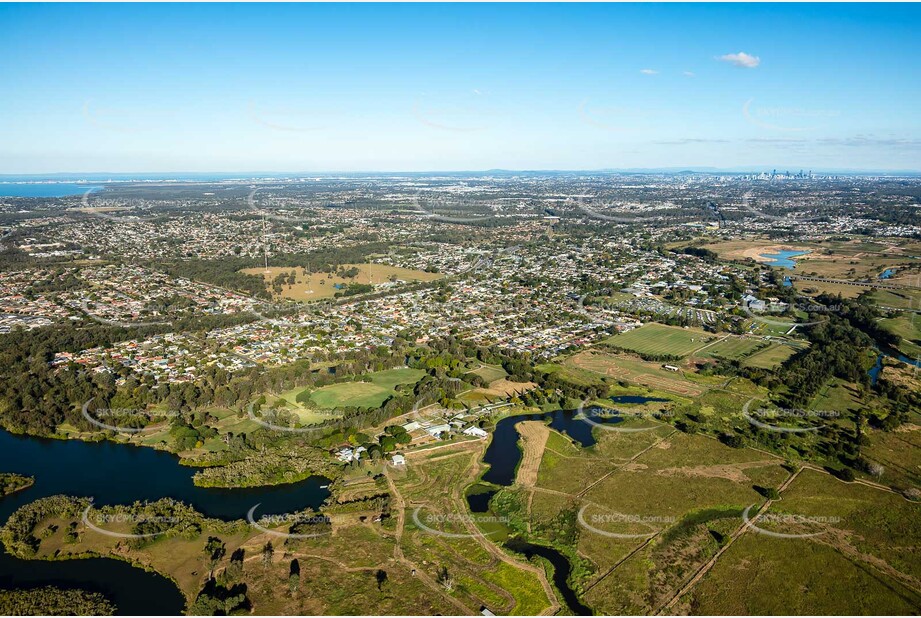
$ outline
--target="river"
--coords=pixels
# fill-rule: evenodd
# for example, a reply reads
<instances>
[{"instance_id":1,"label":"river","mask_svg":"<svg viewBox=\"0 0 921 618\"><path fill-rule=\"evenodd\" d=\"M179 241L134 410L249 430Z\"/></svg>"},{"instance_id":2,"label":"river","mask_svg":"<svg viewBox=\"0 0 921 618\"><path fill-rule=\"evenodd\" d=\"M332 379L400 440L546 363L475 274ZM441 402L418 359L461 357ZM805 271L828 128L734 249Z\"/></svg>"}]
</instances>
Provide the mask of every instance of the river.
<instances>
[{"instance_id":1,"label":"river","mask_svg":"<svg viewBox=\"0 0 921 618\"><path fill-rule=\"evenodd\" d=\"M466 496L471 512L479 513L488 512L490 501L497 491L493 486L509 486L513 484L522 455L518 442L520 438L517 428L518 423L529 420L548 421L550 427L567 435L584 448L593 446L596 442L592 432L594 426L578 417L578 410L559 410L551 412L504 417L498 422L483 459L490 467L482 477L483 482L472 487ZM529 558L533 555L538 555L548 560L554 567L554 584L571 610L577 615L592 615L592 610L583 604L568 582L572 567L567 557L555 548L537 544L515 537L506 541L506 547ZM611 397L611 402L623 404L643 404L651 402L665 402L669 400L650 397L627 395ZM609 417L595 417L592 422L616 424L623 421L621 416L613 415Z\"/></svg>"},{"instance_id":2,"label":"river","mask_svg":"<svg viewBox=\"0 0 921 618\"><path fill-rule=\"evenodd\" d=\"M484 455L484 462L490 465L490 469L482 477L483 481L497 485L509 486L514 482L517 468L522 456L518 443L519 435L516 426L521 422L529 420L543 421L550 420L549 426L553 429L566 434L583 447L593 446L596 442L592 432L594 425L577 418L578 410L559 410L538 414L516 415L503 418L497 423L492 440ZM643 404L651 402L665 402L670 400L643 396L626 395L609 398L613 403L628 404ZM622 417L613 414L609 417L598 417L592 420L596 423L616 424L622 421Z\"/></svg>"}]
</instances>

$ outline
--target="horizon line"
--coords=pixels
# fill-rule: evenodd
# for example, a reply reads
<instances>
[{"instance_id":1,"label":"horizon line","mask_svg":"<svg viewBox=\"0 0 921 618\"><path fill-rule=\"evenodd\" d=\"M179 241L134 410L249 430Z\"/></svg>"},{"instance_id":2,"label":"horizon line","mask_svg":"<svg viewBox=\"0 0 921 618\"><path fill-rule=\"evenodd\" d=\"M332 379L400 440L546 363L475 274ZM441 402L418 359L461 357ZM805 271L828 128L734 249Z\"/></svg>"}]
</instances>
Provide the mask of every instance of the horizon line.
<instances>
[{"instance_id":1,"label":"horizon line","mask_svg":"<svg viewBox=\"0 0 921 618\"><path fill-rule=\"evenodd\" d=\"M667 173L687 172L721 174L784 173L788 172L861 174L921 174L921 169L893 168L809 168L802 166L765 165L759 166L727 168L714 166L686 166L591 168L501 168L475 169L389 170L302 170L295 171L275 170L253 170L233 171L219 170L197 171L180 170L160 171L66 171L44 172L0 172L0 178L46 178L64 176L108 175L113 176L198 175L236 175L252 177L277 175L298 176L356 175L361 174L375 175L388 174L478 174L501 173Z\"/></svg>"}]
</instances>

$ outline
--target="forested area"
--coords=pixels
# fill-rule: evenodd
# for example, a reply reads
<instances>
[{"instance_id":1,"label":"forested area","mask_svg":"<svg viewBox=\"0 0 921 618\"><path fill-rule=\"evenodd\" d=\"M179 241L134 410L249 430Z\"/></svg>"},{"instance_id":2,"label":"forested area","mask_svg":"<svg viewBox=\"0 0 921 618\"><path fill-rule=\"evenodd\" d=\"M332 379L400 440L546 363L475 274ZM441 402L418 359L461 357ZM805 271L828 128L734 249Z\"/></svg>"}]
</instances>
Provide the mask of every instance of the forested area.
<instances>
[{"instance_id":1,"label":"forested area","mask_svg":"<svg viewBox=\"0 0 921 618\"><path fill-rule=\"evenodd\" d=\"M60 588L52 586L7 590L0 590L0 614L12 616L26 615L41 616L107 616L115 614L116 608L103 594L72 588Z\"/></svg>"}]
</instances>

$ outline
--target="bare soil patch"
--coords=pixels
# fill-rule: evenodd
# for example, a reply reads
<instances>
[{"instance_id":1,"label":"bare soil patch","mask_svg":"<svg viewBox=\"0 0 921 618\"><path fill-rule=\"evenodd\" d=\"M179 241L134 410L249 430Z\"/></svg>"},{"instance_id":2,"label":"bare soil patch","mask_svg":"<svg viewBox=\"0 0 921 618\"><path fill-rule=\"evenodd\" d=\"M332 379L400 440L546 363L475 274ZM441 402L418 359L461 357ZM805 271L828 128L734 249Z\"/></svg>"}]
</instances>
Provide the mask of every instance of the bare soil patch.
<instances>
[{"instance_id":1,"label":"bare soil patch","mask_svg":"<svg viewBox=\"0 0 921 618\"><path fill-rule=\"evenodd\" d=\"M548 438L551 430L543 423L539 421L525 421L518 424L518 430L521 436L523 451L522 460L517 471L517 482L523 486L532 487L536 484L540 465Z\"/></svg>"}]
</instances>

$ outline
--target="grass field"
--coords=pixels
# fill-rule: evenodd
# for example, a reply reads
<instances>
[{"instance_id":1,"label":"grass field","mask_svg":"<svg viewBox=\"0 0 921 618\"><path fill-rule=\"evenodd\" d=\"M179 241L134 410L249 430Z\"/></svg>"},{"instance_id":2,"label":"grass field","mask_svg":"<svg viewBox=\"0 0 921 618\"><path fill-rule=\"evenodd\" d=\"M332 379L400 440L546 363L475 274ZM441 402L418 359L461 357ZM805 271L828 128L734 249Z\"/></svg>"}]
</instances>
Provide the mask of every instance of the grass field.
<instances>
[{"instance_id":1,"label":"grass field","mask_svg":"<svg viewBox=\"0 0 921 618\"><path fill-rule=\"evenodd\" d=\"M371 382L354 381L335 384L319 388L310 393L310 401L319 408L330 409L345 407L373 408L382 405L388 398L394 394L397 386L403 384L415 384L426 372L416 369L400 368L368 374Z\"/></svg>"},{"instance_id":2,"label":"grass field","mask_svg":"<svg viewBox=\"0 0 921 618\"><path fill-rule=\"evenodd\" d=\"M859 251L855 253L849 253L834 251L829 255L824 252L812 253L799 259L796 270L798 274L836 279L857 280L874 280L886 269L900 269L913 262L907 257L901 258L895 258Z\"/></svg>"},{"instance_id":3,"label":"grass field","mask_svg":"<svg viewBox=\"0 0 921 618\"><path fill-rule=\"evenodd\" d=\"M594 564L586 580L579 582L586 602L599 614L648 614L671 595L719 546L719 535L726 536L741 523L739 515L748 504L764 502L754 485L777 486L788 476L781 459L749 449L733 449L705 436L683 434L664 424L652 431L635 433L597 431L599 443L590 449L574 448L565 437L551 431L546 444L535 490L520 489L530 494L528 519L535 534L550 534L558 544L573 543L579 554ZM583 525L574 514L580 512L591 527ZM577 535L567 535L568 525L574 525ZM655 541L643 546L655 534Z\"/></svg>"},{"instance_id":4,"label":"grass field","mask_svg":"<svg viewBox=\"0 0 921 618\"><path fill-rule=\"evenodd\" d=\"M882 306L904 309L911 309L918 310L921 306L921 290L881 290L875 290L872 297L876 303Z\"/></svg>"},{"instance_id":5,"label":"grass field","mask_svg":"<svg viewBox=\"0 0 921 618\"><path fill-rule=\"evenodd\" d=\"M416 384L425 374L425 370L403 367L371 373L368 376L374 384L391 390L400 385L409 384Z\"/></svg>"},{"instance_id":6,"label":"grass field","mask_svg":"<svg viewBox=\"0 0 921 618\"><path fill-rule=\"evenodd\" d=\"M761 535L748 534L732 545L688 596L683 606L697 615L897 615L918 614L919 606L909 600L918 595L867 568L855 564L831 548L801 539L779 539Z\"/></svg>"},{"instance_id":7,"label":"grass field","mask_svg":"<svg viewBox=\"0 0 921 618\"><path fill-rule=\"evenodd\" d=\"M543 363L535 366L535 370L544 372L554 374L561 379L578 386L587 386L599 383L599 376L594 372L580 368L570 363L563 364L553 363Z\"/></svg>"},{"instance_id":8,"label":"grass field","mask_svg":"<svg viewBox=\"0 0 921 618\"><path fill-rule=\"evenodd\" d=\"M836 295L840 294L843 298L853 298L868 290L873 289L868 287L825 282L797 280L793 282L793 287L807 295L812 296L822 293Z\"/></svg>"},{"instance_id":9,"label":"grass field","mask_svg":"<svg viewBox=\"0 0 921 618\"><path fill-rule=\"evenodd\" d=\"M639 328L625 333L621 333L605 341L605 343L643 354L685 356L715 339L715 335L699 329L670 326L656 323L649 323Z\"/></svg>"},{"instance_id":10,"label":"grass field","mask_svg":"<svg viewBox=\"0 0 921 618\"><path fill-rule=\"evenodd\" d=\"M598 445L582 450L556 432L549 433L534 489L518 486L534 534L553 533L558 544L575 537L579 554L594 563L593 575L578 581L585 602L601 614L650 614L661 610L699 568L707 562L742 525L741 510L765 500L760 488L779 488L790 475L781 458L751 449L731 449L710 437L680 433L665 425L652 432L631 433L600 432ZM917 614L921 608L917 582L921 580L921 567L915 552L921 541L921 506L895 493L854 483L844 483L822 471L804 470L770 507L772 514L837 518L828 533L813 539L774 538L749 531L737 539L696 585L667 614ZM882 481L901 485L917 483L919 426L911 422L894 432L869 432L865 456L884 465ZM719 416L733 410L759 390L745 380L737 379L709 392L699 401ZM852 389L842 384L830 384L811 404L825 408L846 408L854 403ZM638 536L631 538L604 536L583 528L576 537L566 536L567 523L583 507L584 519L606 532ZM658 534L650 544L644 544L648 534ZM598 519L606 514L619 517L613 520ZM766 522L766 530L782 524ZM793 526L814 526L794 521ZM796 528L786 532L814 531Z\"/></svg>"},{"instance_id":11,"label":"grass field","mask_svg":"<svg viewBox=\"0 0 921 618\"><path fill-rule=\"evenodd\" d=\"M879 324L889 331L900 336L902 339L898 347L901 352L907 356L914 358L921 356L921 315L911 314L902 314L897 317L881 320Z\"/></svg>"},{"instance_id":12,"label":"grass field","mask_svg":"<svg viewBox=\"0 0 921 618\"><path fill-rule=\"evenodd\" d=\"M749 322L751 328L750 332L754 335L780 337L785 336L795 324L794 320L777 315L766 315L763 320L751 319ZM764 320L771 320L769 322Z\"/></svg>"},{"instance_id":13,"label":"grass field","mask_svg":"<svg viewBox=\"0 0 921 618\"><path fill-rule=\"evenodd\" d=\"M495 365L482 365L482 366L469 372L469 373L477 375L485 380L487 384L500 379L505 378L508 374L501 366Z\"/></svg>"},{"instance_id":14,"label":"grass field","mask_svg":"<svg viewBox=\"0 0 921 618\"><path fill-rule=\"evenodd\" d=\"M719 358L723 358L731 360L739 360L761 347L765 347L768 345L763 339L731 337L718 342L702 351L700 355L706 357Z\"/></svg>"},{"instance_id":15,"label":"grass field","mask_svg":"<svg viewBox=\"0 0 921 618\"><path fill-rule=\"evenodd\" d=\"M811 410L832 411L840 413L840 419L845 419L849 417L848 411L853 411L866 406L866 402L861 400L858 389L853 383L849 383L836 378L832 378L822 386L809 404Z\"/></svg>"},{"instance_id":16,"label":"grass field","mask_svg":"<svg viewBox=\"0 0 921 618\"><path fill-rule=\"evenodd\" d=\"M869 435L870 446L863 451L867 458L883 467L883 471L876 480L883 483L904 487L914 487L921 490L921 417L916 414L913 419L896 430L890 432L874 431Z\"/></svg>"},{"instance_id":17,"label":"grass field","mask_svg":"<svg viewBox=\"0 0 921 618\"><path fill-rule=\"evenodd\" d=\"M341 267L345 269L358 268L358 274L350 279L335 274L319 273L307 273L303 267L287 267L251 268L240 271L246 274L263 276L268 287L272 292L272 282L280 274L296 273L294 285L283 284L280 294L272 294L277 298L285 298L302 301L318 300L333 297L338 290L335 285L362 284L379 284L394 280L413 281L431 281L443 278L442 274L378 264L346 264Z\"/></svg>"},{"instance_id":18,"label":"grass field","mask_svg":"<svg viewBox=\"0 0 921 618\"><path fill-rule=\"evenodd\" d=\"M381 406L392 394L391 390L376 385L372 383L360 382L347 382L323 387L310 393L310 401L319 408L333 409L343 407L375 408Z\"/></svg>"},{"instance_id":19,"label":"grass field","mask_svg":"<svg viewBox=\"0 0 921 618\"><path fill-rule=\"evenodd\" d=\"M705 248L714 251L723 259L743 260L749 258L761 261L761 255L781 248L809 252L795 258L797 274L849 280L874 279L887 268L905 268L914 263L910 256L917 254L916 241L897 238L881 242L865 242L859 239L843 242L838 241L801 243L794 245L782 245L770 240L741 240L723 241L707 244Z\"/></svg>"},{"instance_id":20,"label":"grass field","mask_svg":"<svg viewBox=\"0 0 921 618\"><path fill-rule=\"evenodd\" d=\"M783 493L783 499L772 504L769 512L778 516L774 521L758 520L756 525L772 532L816 535L811 537L779 538L749 530L728 549L690 594L685 608L701 614L773 614L864 615L917 614L921 608L921 597L916 587L921 570L915 551L921 542L921 505L906 501L899 495L854 483L844 483L827 474L805 469Z\"/></svg>"},{"instance_id":21,"label":"grass field","mask_svg":"<svg viewBox=\"0 0 921 618\"><path fill-rule=\"evenodd\" d=\"M683 372L672 372L662 368L662 363L645 361L625 355L616 355L594 351L584 351L565 360L564 364L583 370L641 385L653 389L686 396L698 396L704 391L702 384L689 379L689 375Z\"/></svg>"},{"instance_id":22,"label":"grass field","mask_svg":"<svg viewBox=\"0 0 921 618\"><path fill-rule=\"evenodd\" d=\"M792 346L778 343L773 343L768 347L758 351L742 361L742 366L752 367L771 370L779 366L791 356L796 353L796 349Z\"/></svg>"},{"instance_id":23,"label":"grass field","mask_svg":"<svg viewBox=\"0 0 921 618\"><path fill-rule=\"evenodd\" d=\"M465 392L458 397L458 400L470 406L482 405L499 401L503 401L535 388L536 384L533 382L514 382L501 378L491 382L488 387L478 387Z\"/></svg>"}]
</instances>

